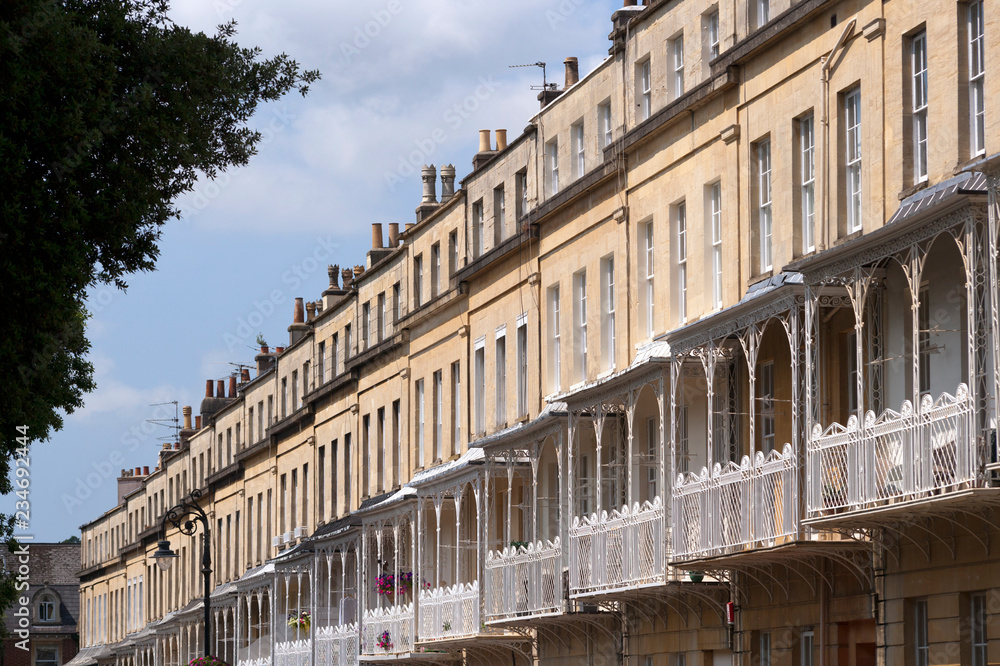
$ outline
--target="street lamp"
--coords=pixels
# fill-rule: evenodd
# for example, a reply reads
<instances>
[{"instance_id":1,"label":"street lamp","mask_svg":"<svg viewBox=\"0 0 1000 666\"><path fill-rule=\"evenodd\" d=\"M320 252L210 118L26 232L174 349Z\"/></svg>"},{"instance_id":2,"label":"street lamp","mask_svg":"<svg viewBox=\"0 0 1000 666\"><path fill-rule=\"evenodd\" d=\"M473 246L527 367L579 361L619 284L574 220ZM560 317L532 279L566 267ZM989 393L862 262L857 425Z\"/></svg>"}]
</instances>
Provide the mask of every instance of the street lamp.
<instances>
[{"instance_id":1,"label":"street lamp","mask_svg":"<svg viewBox=\"0 0 1000 666\"><path fill-rule=\"evenodd\" d=\"M200 489L194 489L189 495L165 513L161 522L161 534L165 535L168 522L185 535L193 536L197 527L196 520L203 525L202 542L203 546L202 569L204 580L204 618L205 622L204 641L204 657L210 656L211 635L210 612L210 575L212 571L209 544L209 521L205 512L196 502L203 495ZM151 556L163 572L167 572L178 555L170 549L170 541L165 539L158 542L158 550Z\"/></svg>"}]
</instances>

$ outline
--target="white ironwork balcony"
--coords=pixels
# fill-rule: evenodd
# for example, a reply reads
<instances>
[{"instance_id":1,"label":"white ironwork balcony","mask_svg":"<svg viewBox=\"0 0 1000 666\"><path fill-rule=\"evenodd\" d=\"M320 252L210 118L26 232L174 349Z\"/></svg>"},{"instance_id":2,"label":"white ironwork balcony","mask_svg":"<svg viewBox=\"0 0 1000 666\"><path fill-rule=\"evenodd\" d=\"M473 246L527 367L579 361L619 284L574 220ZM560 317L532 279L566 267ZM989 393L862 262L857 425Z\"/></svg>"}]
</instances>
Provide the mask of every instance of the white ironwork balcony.
<instances>
[{"instance_id":1,"label":"white ironwork balcony","mask_svg":"<svg viewBox=\"0 0 1000 666\"><path fill-rule=\"evenodd\" d=\"M807 456L809 475L808 511L810 518L837 513L845 513L934 494L941 494L975 481L982 446L973 432L973 404L966 384L959 384L955 396L944 392L936 401L926 394L921 400L919 411L915 412L910 402L905 400L899 412L888 409L877 416L870 410L861 425L853 415L845 426L834 423L824 431L818 424L814 426Z\"/></svg>"},{"instance_id":2,"label":"white ironwork balcony","mask_svg":"<svg viewBox=\"0 0 1000 666\"><path fill-rule=\"evenodd\" d=\"M653 502L636 503L633 507L623 506L621 511L604 512L581 518L576 517L569 531L569 584L571 597L628 589L664 583L666 571L666 540L664 507L661 499L657 496Z\"/></svg>"},{"instance_id":3,"label":"white ironwork balcony","mask_svg":"<svg viewBox=\"0 0 1000 666\"><path fill-rule=\"evenodd\" d=\"M796 457L790 444L786 444L782 452L774 450L767 455L757 451L753 461L745 455L740 464L730 462L724 467L716 463L713 475L703 468L700 474L679 474L674 490L673 530L674 560L688 560L734 553L741 550L773 545L780 538L797 534L800 523L797 496Z\"/></svg>"},{"instance_id":4,"label":"white ironwork balcony","mask_svg":"<svg viewBox=\"0 0 1000 666\"><path fill-rule=\"evenodd\" d=\"M279 642L275 644L273 666L310 666L312 662L312 652L311 640L307 638L298 640Z\"/></svg>"},{"instance_id":5,"label":"white ironwork balcony","mask_svg":"<svg viewBox=\"0 0 1000 666\"><path fill-rule=\"evenodd\" d=\"M492 551L487 554L485 565L486 622L506 621L534 616L557 613L562 610L562 586L561 545L558 537L553 541L532 543L526 547L509 547L498 552Z\"/></svg>"},{"instance_id":6,"label":"white ironwork balcony","mask_svg":"<svg viewBox=\"0 0 1000 666\"><path fill-rule=\"evenodd\" d=\"M272 662L270 657L261 657L255 659L249 660L245 660L241 659L238 661L239 666L271 666Z\"/></svg>"},{"instance_id":7,"label":"white ironwork balcony","mask_svg":"<svg viewBox=\"0 0 1000 666\"><path fill-rule=\"evenodd\" d=\"M412 651L414 642L414 623L413 602L407 604L366 611L364 615L363 628L363 637L361 645L361 654L370 656L404 654ZM379 646L380 642L388 643L384 646Z\"/></svg>"},{"instance_id":8,"label":"white ironwork balcony","mask_svg":"<svg viewBox=\"0 0 1000 666\"><path fill-rule=\"evenodd\" d=\"M449 587L441 587L431 590L422 590L420 594L419 613L419 640L424 641L443 640L476 636L480 630L480 590L478 580L468 584L459 584Z\"/></svg>"},{"instance_id":9,"label":"white ironwork balcony","mask_svg":"<svg viewBox=\"0 0 1000 666\"><path fill-rule=\"evenodd\" d=\"M337 626L320 627L316 631L316 663L321 666L354 666L358 663L359 641L358 623L351 623Z\"/></svg>"}]
</instances>

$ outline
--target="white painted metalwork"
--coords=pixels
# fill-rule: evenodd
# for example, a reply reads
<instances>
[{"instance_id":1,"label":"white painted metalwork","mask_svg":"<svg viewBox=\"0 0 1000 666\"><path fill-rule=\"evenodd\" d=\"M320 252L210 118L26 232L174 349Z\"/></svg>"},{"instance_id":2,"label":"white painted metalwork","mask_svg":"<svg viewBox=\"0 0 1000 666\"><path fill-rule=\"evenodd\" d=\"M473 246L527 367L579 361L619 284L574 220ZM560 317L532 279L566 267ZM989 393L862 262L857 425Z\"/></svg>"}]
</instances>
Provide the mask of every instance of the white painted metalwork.
<instances>
[{"instance_id":1,"label":"white painted metalwork","mask_svg":"<svg viewBox=\"0 0 1000 666\"><path fill-rule=\"evenodd\" d=\"M422 590L419 599L419 637L421 641L440 640L476 636L480 629L480 601L478 580L468 584L459 584L449 587L441 587L431 590Z\"/></svg>"},{"instance_id":2,"label":"white painted metalwork","mask_svg":"<svg viewBox=\"0 0 1000 666\"><path fill-rule=\"evenodd\" d=\"M798 505L796 456L791 445L787 443L781 452L775 450L766 455L757 451L753 461L745 455L739 465L731 462L723 466L717 463L712 474L704 467L699 474L682 474L678 476L674 490L675 510L673 514L673 529L674 559L683 560L727 554L747 548L770 546L782 538L798 534L800 523Z\"/></svg>"},{"instance_id":3,"label":"white painted metalwork","mask_svg":"<svg viewBox=\"0 0 1000 666\"><path fill-rule=\"evenodd\" d=\"M271 659L268 657L263 657L261 658L255 659L247 661L241 660L238 662L240 666L271 666Z\"/></svg>"},{"instance_id":4,"label":"white painted metalwork","mask_svg":"<svg viewBox=\"0 0 1000 666\"><path fill-rule=\"evenodd\" d=\"M274 666L311 666L312 662L311 657L312 648L310 639L302 639L298 640L275 643L274 652Z\"/></svg>"},{"instance_id":5,"label":"white painted metalwork","mask_svg":"<svg viewBox=\"0 0 1000 666\"><path fill-rule=\"evenodd\" d=\"M486 621L491 622L560 612L562 608L562 554L560 540L558 536L554 541L530 543L527 547L508 547L498 552L493 550L487 554L485 566L485 585Z\"/></svg>"},{"instance_id":6,"label":"white painted metalwork","mask_svg":"<svg viewBox=\"0 0 1000 666\"><path fill-rule=\"evenodd\" d=\"M664 582L666 567L666 540L664 507L660 497L655 497L653 502L635 503L631 509L626 505L619 511L595 513L582 518L576 517L569 531L569 574L570 596L606 591L620 590Z\"/></svg>"},{"instance_id":7,"label":"white painted metalwork","mask_svg":"<svg viewBox=\"0 0 1000 666\"><path fill-rule=\"evenodd\" d=\"M366 655L390 655L407 653L413 651L414 637L414 609L412 602L404 605L397 605L369 610L365 612L362 626L363 638L361 645L361 654ZM379 639L387 632L391 646L384 648L378 646Z\"/></svg>"},{"instance_id":8,"label":"white painted metalwork","mask_svg":"<svg viewBox=\"0 0 1000 666\"><path fill-rule=\"evenodd\" d=\"M845 426L835 423L823 430L819 424L814 425L808 449L807 460L812 481L809 488L809 517L838 512L850 512L895 501L949 492L976 480L982 446L974 434L973 399L965 383L959 385L954 396L944 392L936 401L926 394L922 397L919 410L915 412L909 400L904 402L900 411L886 410L879 416L867 411L863 425L853 415Z\"/></svg>"},{"instance_id":9,"label":"white painted metalwork","mask_svg":"<svg viewBox=\"0 0 1000 666\"><path fill-rule=\"evenodd\" d=\"M320 666L355 666L358 662L359 644L360 636L357 622L353 623L335 626L323 627L316 630L316 663Z\"/></svg>"}]
</instances>

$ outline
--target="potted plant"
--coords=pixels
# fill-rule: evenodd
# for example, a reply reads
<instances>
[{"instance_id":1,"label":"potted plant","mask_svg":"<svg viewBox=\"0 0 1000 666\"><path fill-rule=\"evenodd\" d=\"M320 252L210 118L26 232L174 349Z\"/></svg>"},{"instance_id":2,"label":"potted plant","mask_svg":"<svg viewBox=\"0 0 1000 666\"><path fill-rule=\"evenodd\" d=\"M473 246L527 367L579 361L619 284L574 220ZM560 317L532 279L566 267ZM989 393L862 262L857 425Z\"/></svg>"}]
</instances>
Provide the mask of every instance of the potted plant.
<instances>
[{"instance_id":1,"label":"potted plant","mask_svg":"<svg viewBox=\"0 0 1000 666\"><path fill-rule=\"evenodd\" d=\"M451 631L452 625L450 621L444 621L442 627L443 632L447 632Z\"/></svg>"},{"instance_id":2,"label":"potted plant","mask_svg":"<svg viewBox=\"0 0 1000 666\"><path fill-rule=\"evenodd\" d=\"M262 334L263 333L258 333L256 338L256 342L260 349L261 353L267 353L269 349L269 346Z\"/></svg>"},{"instance_id":3,"label":"potted plant","mask_svg":"<svg viewBox=\"0 0 1000 666\"><path fill-rule=\"evenodd\" d=\"M209 655L210 656L198 657L193 659L189 662L189 666L229 666L227 663L215 656Z\"/></svg>"},{"instance_id":4,"label":"potted plant","mask_svg":"<svg viewBox=\"0 0 1000 666\"><path fill-rule=\"evenodd\" d=\"M388 631L384 631L379 637L377 642L377 646L382 649L387 651L393 649L393 644L391 640L390 635Z\"/></svg>"},{"instance_id":5,"label":"potted plant","mask_svg":"<svg viewBox=\"0 0 1000 666\"><path fill-rule=\"evenodd\" d=\"M688 574L690 581L694 583L698 583L702 582L704 578L704 574L701 572L693 571L689 571Z\"/></svg>"},{"instance_id":6,"label":"potted plant","mask_svg":"<svg viewBox=\"0 0 1000 666\"><path fill-rule=\"evenodd\" d=\"M397 586L397 582L394 574L382 574L376 578L375 592L390 598L395 594ZM404 596L408 594L412 591L413 581L413 576L412 572L400 572L398 582L398 590L400 594Z\"/></svg>"},{"instance_id":7,"label":"potted plant","mask_svg":"<svg viewBox=\"0 0 1000 666\"><path fill-rule=\"evenodd\" d=\"M297 614L295 613L289 613L287 623L288 627L305 632L309 632L311 617L308 611L302 611Z\"/></svg>"}]
</instances>

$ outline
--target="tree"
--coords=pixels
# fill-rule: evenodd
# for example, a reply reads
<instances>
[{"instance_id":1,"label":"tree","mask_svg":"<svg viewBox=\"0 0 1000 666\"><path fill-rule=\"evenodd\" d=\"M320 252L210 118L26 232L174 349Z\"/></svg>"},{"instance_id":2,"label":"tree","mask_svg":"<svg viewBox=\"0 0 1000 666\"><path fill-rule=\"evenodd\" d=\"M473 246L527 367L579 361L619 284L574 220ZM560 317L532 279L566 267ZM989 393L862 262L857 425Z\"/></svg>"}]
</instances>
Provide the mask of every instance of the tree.
<instances>
[{"instance_id":1,"label":"tree","mask_svg":"<svg viewBox=\"0 0 1000 666\"><path fill-rule=\"evenodd\" d=\"M81 542L80 537L76 535L73 535L62 541L58 543L63 544L80 544Z\"/></svg>"},{"instance_id":2,"label":"tree","mask_svg":"<svg viewBox=\"0 0 1000 666\"><path fill-rule=\"evenodd\" d=\"M10 460L18 446L16 426L27 426L29 442L43 441L62 426L62 415L82 406L84 394L94 389L93 369L86 357L86 289L102 284L125 290L130 273L154 270L162 225L179 215L175 202L203 174L213 178L221 171L247 163L262 135L247 126L257 106L296 90L304 95L320 73L304 70L286 54L264 59L259 48L243 48L234 43L235 23L223 24L214 36L192 32L168 19L168 0L2 0L0 12L0 237L0 493L10 493ZM0 540L10 536L9 523L0 519Z\"/></svg>"}]
</instances>

